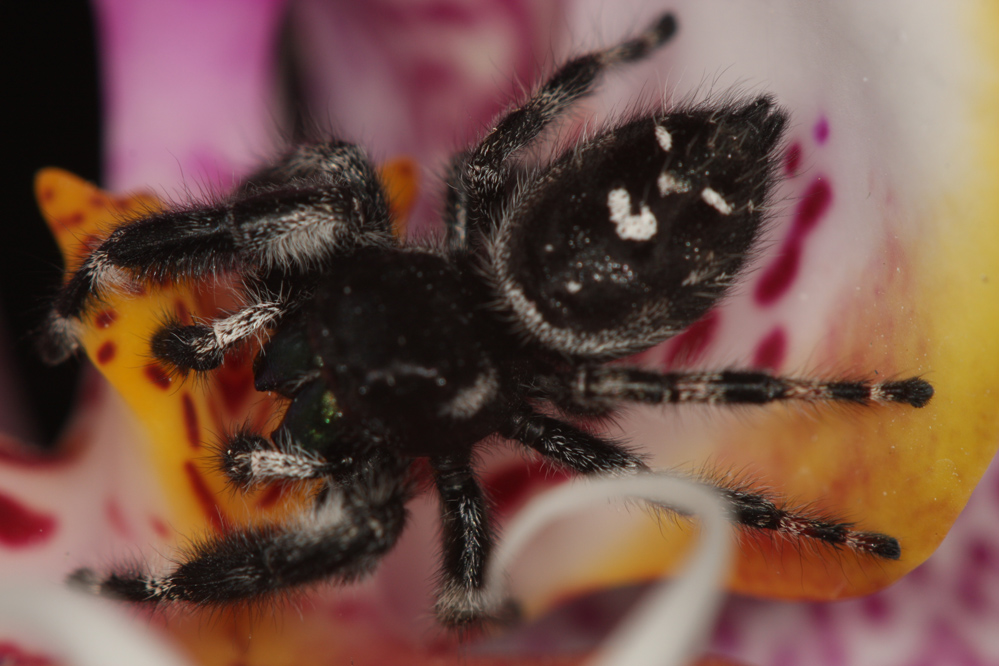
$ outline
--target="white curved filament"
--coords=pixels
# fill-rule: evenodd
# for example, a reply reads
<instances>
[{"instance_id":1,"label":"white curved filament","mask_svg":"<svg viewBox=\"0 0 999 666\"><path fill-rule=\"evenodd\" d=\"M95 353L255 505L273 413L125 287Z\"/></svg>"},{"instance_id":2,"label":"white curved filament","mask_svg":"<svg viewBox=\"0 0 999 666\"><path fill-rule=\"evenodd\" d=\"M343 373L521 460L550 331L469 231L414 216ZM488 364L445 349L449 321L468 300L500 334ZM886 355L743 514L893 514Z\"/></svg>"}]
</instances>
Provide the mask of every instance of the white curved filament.
<instances>
[{"instance_id":1,"label":"white curved filament","mask_svg":"<svg viewBox=\"0 0 999 666\"><path fill-rule=\"evenodd\" d=\"M145 626L128 618L124 611L105 601L55 585L40 583L32 585L21 583L4 582L0 587L0 636L8 636L24 642L26 649L35 648L48 657L56 657L60 663L85 666L188 666L188 662L183 659L168 645Z\"/></svg>"},{"instance_id":2,"label":"white curved filament","mask_svg":"<svg viewBox=\"0 0 999 666\"><path fill-rule=\"evenodd\" d=\"M583 480L565 484L535 499L524 508L505 531L506 535L496 551L487 576L487 589L490 594L500 594L505 584L505 572L534 535L545 525L557 518L579 511L583 506L620 497L638 498L665 505L700 519L700 540L696 548L688 557L688 565L672 580L661 584L647 595L604 644L593 662L594 666L685 666L700 653L708 637L722 597L721 584L728 571L733 538L727 507L716 493L701 484L661 473L642 473L634 476Z\"/></svg>"}]
</instances>

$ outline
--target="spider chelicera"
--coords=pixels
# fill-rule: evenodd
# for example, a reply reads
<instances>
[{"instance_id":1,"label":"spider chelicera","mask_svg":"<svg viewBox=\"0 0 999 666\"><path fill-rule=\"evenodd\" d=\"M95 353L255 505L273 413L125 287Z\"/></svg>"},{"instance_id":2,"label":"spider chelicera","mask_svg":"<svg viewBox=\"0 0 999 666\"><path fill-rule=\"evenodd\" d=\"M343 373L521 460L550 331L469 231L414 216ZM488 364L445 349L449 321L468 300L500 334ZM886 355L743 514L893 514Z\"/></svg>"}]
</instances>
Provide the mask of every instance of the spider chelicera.
<instances>
[{"instance_id":1,"label":"spider chelicera","mask_svg":"<svg viewBox=\"0 0 999 666\"><path fill-rule=\"evenodd\" d=\"M224 605L323 580L351 580L370 571L397 540L405 524L406 504L417 491L411 471L415 459L427 458L442 506L443 556L436 611L442 624L459 627L502 616L506 602L484 592L484 574L494 540L486 500L472 464L474 450L500 435L580 474L638 474L648 469L639 454L573 423L581 417L608 415L621 403L764 403L775 401L926 404L933 391L919 378L883 382L792 379L757 371L666 373L606 363L647 349L683 331L720 301L755 248L774 188L775 166L788 116L770 96L638 115L581 139L543 165L525 166L520 158L546 128L593 87L605 69L643 59L674 36L675 18L666 14L633 39L568 61L521 104L505 113L479 143L454 156L447 174L443 241L403 242L395 238L383 183L360 147L335 138L298 145L220 200L175 207L116 229L89 255L59 293L41 332L40 353L53 364L75 352L81 320L93 303L125 281L200 280L221 274L238 275L243 305L235 311L194 325L166 322L151 339L151 355L180 371L209 372L245 340L270 334L255 366L255 388L278 393L291 403L274 433L234 432L219 445L218 468L238 490L273 482L313 480L321 486L311 507L281 524L245 527L204 539L165 573L123 569L103 575L83 569L73 576L102 594L134 601ZM773 498L739 487L718 487L740 524L893 560L901 554L895 538L785 507Z\"/></svg>"}]
</instances>

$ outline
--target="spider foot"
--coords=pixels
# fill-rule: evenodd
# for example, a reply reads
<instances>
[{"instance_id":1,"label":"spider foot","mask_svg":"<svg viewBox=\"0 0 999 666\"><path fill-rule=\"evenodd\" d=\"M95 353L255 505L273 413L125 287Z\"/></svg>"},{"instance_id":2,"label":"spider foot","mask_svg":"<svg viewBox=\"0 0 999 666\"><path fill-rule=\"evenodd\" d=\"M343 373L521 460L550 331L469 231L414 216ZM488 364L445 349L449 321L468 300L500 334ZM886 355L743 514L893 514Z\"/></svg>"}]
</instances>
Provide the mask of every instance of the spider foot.
<instances>
[{"instance_id":1,"label":"spider foot","mask_svg":"<svg viewBox=\"0 0 999 666\"><path fill-rule=\"evenodd\" d=\"M436 616L442 625L464 631L469 631L489 625L507 625L515 623L523 615L518 603L512 599L497 593L479 588L467 588L454 581L450 581L439 587L435 609Z\"/></svg>"},{"instance_id":2,"label":"spider foot","mask_svg":"<svg viewBox=\"0 0 999 666\"><path fill-rule=\"evenodd\" d=\"M44 363L54 366L64 362L78 350L80 345L78 335L79 322L75 318L62 316L54 310L49 313L44 323L36 333L36 348Z\"/></svg>"},{"instance_id":3,"label":"spider foot","mask_svg":"<svg viewBox=\"0 0 999 666\"><path fill-rule=\"evenodd\" d=\"M202 325L182 325L168 324L155 333L150 344L153 355L158 359L181 371L206 372L219 367L224 360L226 350L217 343L215 333L211 327Z\"/></svg>"}]
</instances>

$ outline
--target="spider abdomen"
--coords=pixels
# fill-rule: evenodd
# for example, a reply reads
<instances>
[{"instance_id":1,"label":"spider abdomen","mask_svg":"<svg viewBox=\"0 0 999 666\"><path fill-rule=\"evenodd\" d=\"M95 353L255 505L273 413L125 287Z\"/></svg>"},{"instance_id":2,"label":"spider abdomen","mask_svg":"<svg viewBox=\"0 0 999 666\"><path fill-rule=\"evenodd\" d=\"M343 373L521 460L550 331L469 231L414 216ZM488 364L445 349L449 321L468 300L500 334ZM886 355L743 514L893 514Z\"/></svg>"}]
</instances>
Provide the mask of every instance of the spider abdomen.
<instances>
[{"instance_id":1,"label":"spider abdomen","mask_svg":"<svg viewBox=\"0 0 999 666\"><path fill-rule=\"evenodd\" d=\"M681 331L706 312L723 294L742 267L759 234L764 208L769 198L776 152L787 117L766 95L744 105L721 109L694 109L638 119L609 130L560 156L527 187L501 222L491 259L502 278L501 292L507 305L549 346L560 352L598 358L614 358L651 346Z\"/></svg>"}]
</instances>

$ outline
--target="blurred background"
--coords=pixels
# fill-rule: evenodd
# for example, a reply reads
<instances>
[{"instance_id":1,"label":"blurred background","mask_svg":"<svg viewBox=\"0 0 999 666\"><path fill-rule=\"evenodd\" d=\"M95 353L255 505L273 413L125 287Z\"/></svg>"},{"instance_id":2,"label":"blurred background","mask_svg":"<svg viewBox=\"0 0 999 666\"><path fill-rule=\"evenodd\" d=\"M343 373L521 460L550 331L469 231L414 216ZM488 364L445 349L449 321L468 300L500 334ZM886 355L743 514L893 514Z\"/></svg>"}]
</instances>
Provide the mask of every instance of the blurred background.
<instances>
[{"instance_id":1,"label":"blurred background","mask_svg":"<svg viewBox=\"0 0 999 666\"><path fill-rule=\"evenodd\" d=\"M8 51L2 74L9 123L4 134L4 161L9 165L3 194L8 206L2 224L4 238L0 248L0 431L45 448L50 448L66 418L77 383L80 361L73 361L52 369L41 364L31 345L30 333L40 322L45 305L58 286L63 262L35 204L33 181L36 170L48 166L59 166L94 182L99 181L101 132L93 17L85 0L41 0L34 2L4 2L4 21L0 22L0 41Z\"/></svg>"}]
</instances>

